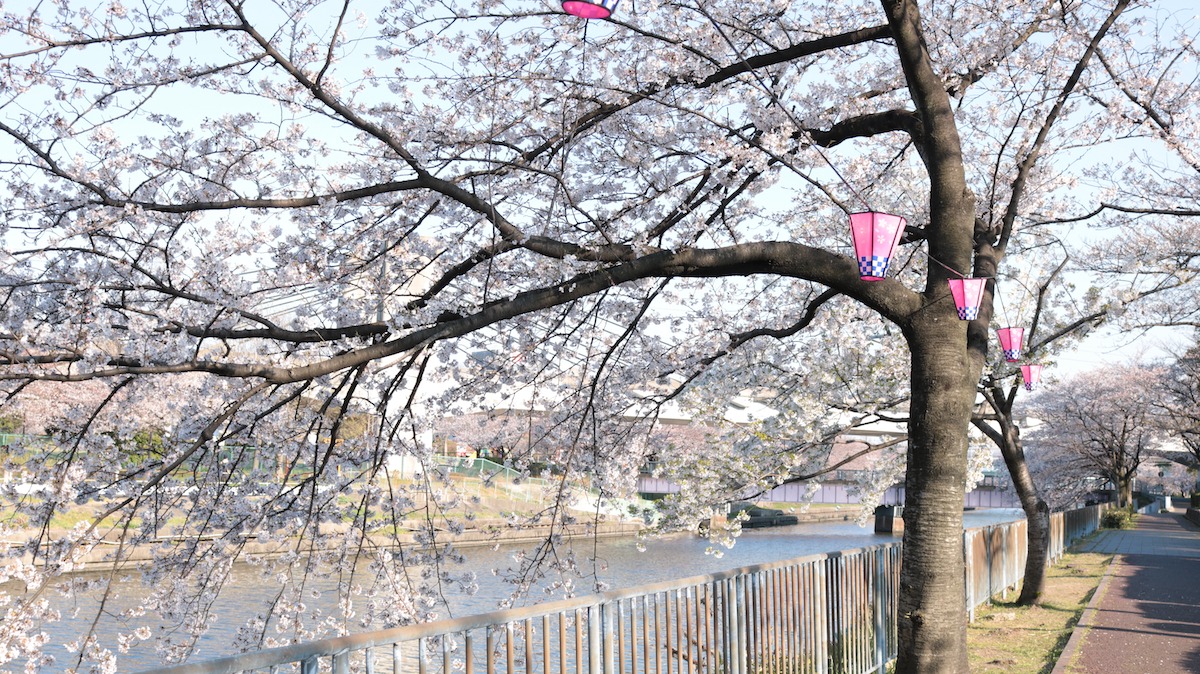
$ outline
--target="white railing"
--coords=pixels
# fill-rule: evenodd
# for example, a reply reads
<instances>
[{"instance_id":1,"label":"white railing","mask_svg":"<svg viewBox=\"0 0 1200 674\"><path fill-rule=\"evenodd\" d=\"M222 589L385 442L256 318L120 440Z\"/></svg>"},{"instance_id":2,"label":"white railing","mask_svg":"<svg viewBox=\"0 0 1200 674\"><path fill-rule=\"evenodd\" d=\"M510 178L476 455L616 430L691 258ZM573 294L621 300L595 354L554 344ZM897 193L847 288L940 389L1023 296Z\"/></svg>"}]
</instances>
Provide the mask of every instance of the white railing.
<instances>
[{"instance_id":1,"label":"white railing","mask_svg":"<svg viewBox=\"0 0 1200 674\"><path fill-rule=\"evenodd\" d=\"M323 640L154 670L163 674L230 674L242 671L421 674L486 674L808 674L863 674L883 671L896 650L895 616L902 545L891 543L862 549L816 555L523 608ZM1023 573L1026 552L1024 520L964 531L968 610L1015 585ZM1057 560L1072 541L1099 528L1101 506L1051 515L1051 560Z\"/></svg>"}]
</instances>

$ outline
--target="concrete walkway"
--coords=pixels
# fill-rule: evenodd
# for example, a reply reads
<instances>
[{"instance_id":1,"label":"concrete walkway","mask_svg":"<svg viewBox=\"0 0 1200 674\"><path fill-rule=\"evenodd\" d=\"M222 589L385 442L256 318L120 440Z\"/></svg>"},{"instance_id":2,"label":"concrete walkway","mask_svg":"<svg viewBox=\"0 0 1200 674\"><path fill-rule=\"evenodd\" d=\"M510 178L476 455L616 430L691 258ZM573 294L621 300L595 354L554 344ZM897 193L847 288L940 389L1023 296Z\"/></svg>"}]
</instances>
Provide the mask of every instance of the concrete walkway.
<instances>
[{"instance_id":1,"label":"concrete walkway","mask_svg":"<svg viewBox=\"0 0 1200 674\"><path fill-rule=\"evenodd\" d=\"M1059 674L1135 674L1200 673L1200 529L1177 513L1166 512L1156 515L1141 515L1134 530L1105 530L1078 550L1085 552L1112 553L1116 556L1071 637L1053 672Z\"/></svg>"}]
</instances>

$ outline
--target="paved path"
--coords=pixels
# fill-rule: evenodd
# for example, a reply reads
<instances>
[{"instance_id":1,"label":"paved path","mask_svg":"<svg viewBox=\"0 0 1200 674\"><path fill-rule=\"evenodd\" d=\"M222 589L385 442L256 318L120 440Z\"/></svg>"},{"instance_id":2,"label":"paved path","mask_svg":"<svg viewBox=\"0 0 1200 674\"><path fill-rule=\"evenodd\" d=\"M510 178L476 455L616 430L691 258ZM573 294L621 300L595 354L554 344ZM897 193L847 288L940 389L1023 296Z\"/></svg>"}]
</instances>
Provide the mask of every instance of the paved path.
<instances>
[{"instance_id":1,"label":"paved path","mask_svg":"<svg viewBox=\"0 0 1200 674\"><path fill-rule=\"evenodd\" d=\"M1087 552L1112 553L1116 556L1074 632L1054 672L1060 674L1159 674L1200 673L1200 529L1177 513L1142 515L1135 530L1104 530L1079 550Z\"/></svg>"}]
</instances>

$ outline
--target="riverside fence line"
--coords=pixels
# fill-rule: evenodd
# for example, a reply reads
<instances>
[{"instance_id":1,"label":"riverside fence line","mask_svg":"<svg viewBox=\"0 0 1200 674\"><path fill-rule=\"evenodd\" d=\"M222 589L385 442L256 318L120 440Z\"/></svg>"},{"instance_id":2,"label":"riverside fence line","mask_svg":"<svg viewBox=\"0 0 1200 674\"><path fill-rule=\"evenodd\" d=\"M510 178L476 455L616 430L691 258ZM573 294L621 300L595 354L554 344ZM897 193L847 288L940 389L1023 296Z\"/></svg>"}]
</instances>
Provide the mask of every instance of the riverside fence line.
<instances>
[{"instance_id":1,"label":"riverside fence line","mask_svg":"<svg viewBox=\"0 0 1200 674\"><path fill-rule=\"evenodd\" d=\"M882 671L896 653L895 614L902 544L890 543L860 549L815 555L522 608L298 644L150 671L168 674L231 674L237 672L360 673L371 674L690 674L863 674ZM1026 554L1025 520L965 530L963 538L968 611L973 620L975 607L1012 588L1022 577ZM1071 542L1098 529L1104 505L1051 514L1050 562L1057 561Z\"/></svg>"}]
</instances>

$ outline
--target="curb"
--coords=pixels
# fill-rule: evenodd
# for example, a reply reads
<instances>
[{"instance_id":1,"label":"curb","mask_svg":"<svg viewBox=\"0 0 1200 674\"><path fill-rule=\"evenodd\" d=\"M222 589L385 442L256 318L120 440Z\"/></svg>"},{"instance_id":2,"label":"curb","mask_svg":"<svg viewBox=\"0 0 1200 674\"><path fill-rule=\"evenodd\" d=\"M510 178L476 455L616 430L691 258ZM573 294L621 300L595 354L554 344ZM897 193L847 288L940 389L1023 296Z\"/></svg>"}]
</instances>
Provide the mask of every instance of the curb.
<instances>
[{"instance_id":1,"label":"curb","mask_svg":"<svg viewBox=\"0 0 1200 674\"><path fill-rule=\"evenodd\" d=\"M1187 521L1200 528L1200 509L1193 507L1188 507L1184 516Z\"/></svg>"},{"instance_id":2,"label":"curb","mask_svg":"<svg viewBox=\"0 0 1200 674\"><path fill-rule=\"evenodd\" d=\"M1093 595L1072 631L1071 635L1050 674L1068 674L1072 661L1080 650L1086 634L1093 625L1096 615L1099 611L1099 605L1107 591L1111 579L1114 575L1114 570L1120 566L1123 555L1113 555L1113 557Z\"/></svg>"}]
</instances>

